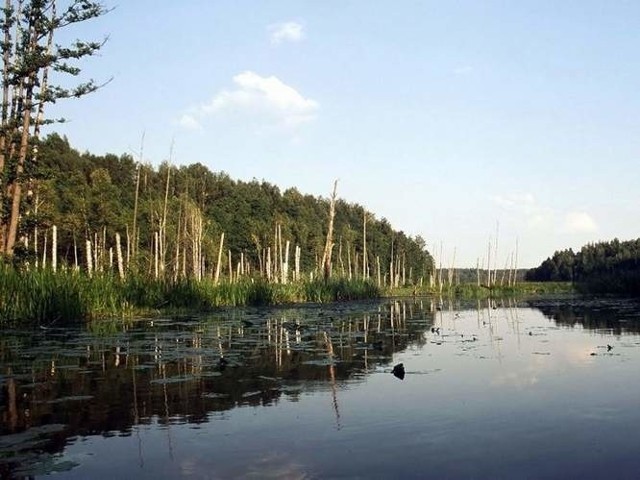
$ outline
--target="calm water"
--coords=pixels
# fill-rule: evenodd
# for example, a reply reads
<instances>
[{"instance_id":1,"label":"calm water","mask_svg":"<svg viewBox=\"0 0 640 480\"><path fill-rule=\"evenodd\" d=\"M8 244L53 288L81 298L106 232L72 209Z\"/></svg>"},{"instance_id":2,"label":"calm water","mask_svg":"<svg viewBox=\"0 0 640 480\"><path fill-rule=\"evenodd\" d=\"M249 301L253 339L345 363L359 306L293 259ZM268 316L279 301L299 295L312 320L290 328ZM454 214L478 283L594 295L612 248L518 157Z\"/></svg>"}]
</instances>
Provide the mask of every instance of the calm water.
<instances>
[{"instance_id":1,"label":"calm water","mask_svg":"<svg viewBox=\"0 0 640 480\"><path fill-rule=\"evenodd\" d=\"M0 346L0 477L7 478L54 474L54 478L524 478L640 478L640 302L628 300L567 298L545 301L450 304L417 299L273 309L236 309L203 316L140 320L127 325L2 332ZM390 373L395 364L403 362L406 374L402 381Z\"/></svg>"}]
</instances>

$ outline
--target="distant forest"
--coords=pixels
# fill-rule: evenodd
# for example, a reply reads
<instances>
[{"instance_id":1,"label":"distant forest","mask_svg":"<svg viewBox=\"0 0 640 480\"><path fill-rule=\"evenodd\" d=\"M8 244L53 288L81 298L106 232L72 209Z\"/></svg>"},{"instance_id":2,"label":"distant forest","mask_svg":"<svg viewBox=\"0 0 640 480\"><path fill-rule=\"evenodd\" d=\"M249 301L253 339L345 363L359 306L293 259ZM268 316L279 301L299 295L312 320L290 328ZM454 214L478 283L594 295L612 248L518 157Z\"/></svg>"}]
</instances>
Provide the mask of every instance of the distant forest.
<instances>
[{"instance_id":1,"label":"distant forest","mask_svg":"<svg viewBox=\"0 0 640 480\"><path fill-rule=\"evenodd\" d=\"M525 278L530 281L574 281L583 291L602 292L614 292L640 294L640 239L625 241L614 240L607 242L600 242L584 246L577 254L571 249L554 252L553 256L547 259L538 267L528 271Z\"/></svg>"},{"instance_id":2,"label":"distant forest","mask_svg":"<svg viewBox=\"0 0 640 480\"><path fill-rule=\"evenodd\" d=\"M127 271L168 276L211 276L220 262L221 278L264 271L270 265L282 265L286 255L291 266L297 260L300 272L320 274L328 227L329 199L304 194L293 188L282 191L276 186L259 179L246 182L231 179L226 173L211 171L201 163L178 167L165 162L156 168L129 155L97 155L79 152L71 147L67 139L53 133L38 143L38 166L29 174L31 179L21 226L21 246L16 251L16 258L32 262L51 262L51 248L54 241L58 262L98 270L114 269L116 238L121 239ZM338 199L336 203L332 254L334 275L375 278L379 273L386 283L392 277L399 283L411 284L428 279L433 269L433 261L420 235L414 238L394 229L386 219L377 219L361 206ZM291 254L283 250L290 246Z\"/></svg>"}]
</instances>

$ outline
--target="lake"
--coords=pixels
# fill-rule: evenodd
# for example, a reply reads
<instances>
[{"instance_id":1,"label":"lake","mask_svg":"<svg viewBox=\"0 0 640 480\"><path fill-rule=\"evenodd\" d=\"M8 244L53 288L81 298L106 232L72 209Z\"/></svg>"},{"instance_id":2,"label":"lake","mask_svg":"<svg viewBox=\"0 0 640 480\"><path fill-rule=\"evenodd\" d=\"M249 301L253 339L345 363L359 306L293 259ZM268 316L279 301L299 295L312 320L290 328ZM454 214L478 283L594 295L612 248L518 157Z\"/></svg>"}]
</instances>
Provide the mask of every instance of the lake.
<instances>
[{"instance_id":1,"label":"lake","mask_svg":"<svg viewBox=\"0 0 640 480\"><path fill-rule=\"evenodd\" d=\"M640 471L640 301L630 299L561 297L548 299L463 302L421 298L279 308L237 308L200 315L167 317L38 330L3 329L0 343L0 478L38 477L53 473L55 478L367 478L638 478Z\"/></svg>"}]
</instances>

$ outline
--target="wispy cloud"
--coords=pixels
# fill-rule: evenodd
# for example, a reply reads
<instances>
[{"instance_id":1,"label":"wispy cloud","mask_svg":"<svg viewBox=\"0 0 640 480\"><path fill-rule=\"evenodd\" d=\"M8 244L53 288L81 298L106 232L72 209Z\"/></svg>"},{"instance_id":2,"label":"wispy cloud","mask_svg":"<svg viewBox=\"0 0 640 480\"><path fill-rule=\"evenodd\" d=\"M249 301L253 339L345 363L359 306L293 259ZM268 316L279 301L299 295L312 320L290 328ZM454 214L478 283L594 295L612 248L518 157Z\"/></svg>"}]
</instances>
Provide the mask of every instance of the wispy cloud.
<instances>
[{"instance_id":1,"label":"wispy cloud","mask_svg":"<svg viewBox=\"0 0 640 480\"><path fill-rule=\"evenodd\" d=\"M299 42L303 40L305 36L303 25L297 22L289 21L291 22L286 22L269 25L267 29L269 33L270 39L272 45L278 45L285 42Z\"/></svg>"},{"instance_id":2,"label":"wispy cloud","mask_svg":"<svg viewBox=\"0 0 640 480\"><path fill-rule=\"evenodd\" d=\"M496 204L506 210L524 218L527 228L532 229L539 229L549 225L553 222L554 213L552 209L540 205L531 193L515 193L507 195L496 195L492 198Z\"/></svg>"},{"instance_id":3,"label":"wispy cloud","mask_svg":"<svg viewBox=\"0 0 640 480\"><path fill-rule=\"evenodd\" d=\"M568 212L564 218L564 231L571 234L584 233L593 233L597 231L598 227L594 219L586 212L581 211L579 212Z\"/></svg>"},{"instance_id":4,"label":"wispy cloud","mask_svg":"<svg viewBox=\"0 0 640 480\"><path fill-rule=\"evenodd\" d=\"M178 119L177 124L187 129L192 130L197 130L202 128L201 124L195 119L193 115L185 113Z\"/></svg>"},{"instance_id":5,"label":"wispy cloud","mask_svg":"<svg viewBox=\"0 0 640 480\"><path fill-rule=\"evenodd\" d=\"M245 71L233 77L234 88L220 91L208 102L190 110L182 115L178 123L186 128L200 128L202 122L209 116L225 114L242 116L244 120L249 120L253 123L257 123L264 127L282 128L292 130L303 124L314 120L320 107L319 102L304 96L298 91L275 76L263 77L251 71Z\"/></svg>"},{"instance_id":6,"label":"wispy cloud","mask_svg":"<svg viewBox=\"0 0 640 480\"><path fill-rule=\"evenodd\" d=\"M493 198L494 202L505 210L514 214L525 222L528 229L533 230L552 229L558 232L566 234L584 234L593 233L598 231L598 227L596 222L590 214L584 211L561 210L541 205L531 193L516 193L508 195L495 195Z\"/></svg>"}]
</instances>

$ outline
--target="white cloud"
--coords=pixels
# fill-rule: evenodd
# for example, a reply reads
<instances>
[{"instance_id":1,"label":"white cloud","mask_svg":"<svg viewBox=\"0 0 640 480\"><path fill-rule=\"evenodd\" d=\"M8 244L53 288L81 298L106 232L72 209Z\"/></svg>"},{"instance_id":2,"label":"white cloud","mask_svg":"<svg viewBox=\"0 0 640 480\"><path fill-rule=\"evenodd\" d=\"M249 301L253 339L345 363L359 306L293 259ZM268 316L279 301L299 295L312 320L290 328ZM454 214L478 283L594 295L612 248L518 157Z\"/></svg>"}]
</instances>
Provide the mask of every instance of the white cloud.
<instances>
[{"instance_id":1,"label":"white cloud","mask_svg":"<svg viewBox=\"0 0 640 480\"><path fill-rule=\"evenodd\" d=\"M494 195L493 200L499 205L508 210L523 211L529 212L537 208L535 199L533 195L529 193L517 193L504 196L500 195Z\"/></svg>"},{"instance_id":2,"label":"white cloud","mask_svg":"<svg viewBox=\"0 0 640 480\"><path fill-rule=\"evenodd\" d=\"M305 123L312 121L316 118L319 107L319 103L313 99L305 97L294 88L288 85L275 76L263 77L251 71L245 71L233 77L234 88L229 90L223 90L216 94L210 101L183 114L178 123L186 128L195 129L199 128L203 120L209 116L225 114L232 116L240 116L245 124L256 124L263 128L271 128L292 130Z\"/></svg>"},{"instance_id":3,"label":"white cloud","mask_svg":"<svg viewBox=\"0 0 640 480\"><path fill-rule=\"evenodd\" d=\"M177 122L181 126L187 129L192 130L198 130L202 128L201 124L195 119L193 115L189 114L183 114Z\"/></svg>"},{"instance_id":4,"label":"white cloud","mask_svg":"<svg viewBox=\"0 0 640 480\"><path fill-rule=\"evenodd\" d=\"M533 230L538 230L550 226L553 220L554 214L552 209L539 205L534 196L530 193L516 193L503 196L497 194L493 198L494 202L506 210L524 218L526 227Z\"/></svg>"},{"instance_id":5,"label":"white cloud","mask_svg":"<svg viewBox=\"0 0 640 480\"><path fill-rule=\"evenodd\" d=\"M523 220L527 228L531 230L549 230L559 232L565 234L576 234L593 233L598 230L598 226L592 217L587 213L583 211L564 211L539 204L533 195L529 193L517 193L506 195L497 195L493 196L494 203Z\"/></svg>"},{"instance_id":6,"label":"white cloud","mask_svg":"<svg viewBox=\"0 0 640 480\"><path fill-rule=\"evenodd\" d=\"M565 215L564 222L564 230L568 233L574 234L577 233L592 233L597 231L598 229L597 225L593 218L586 212L569 212Z\"/></svg>"},{"instance_id":7,"label":"white cloud","mask_svg":"<svg viewBox=\"0 0 640 480\"><path fill-rule=\"evenodd\" d=\"M302 24L295 22L283 22L285 23L271 24L268 28L271 43L274 45L278 45L284 42L299 42L304 39L304 30Z\"/></svg>"}]
</instances>

